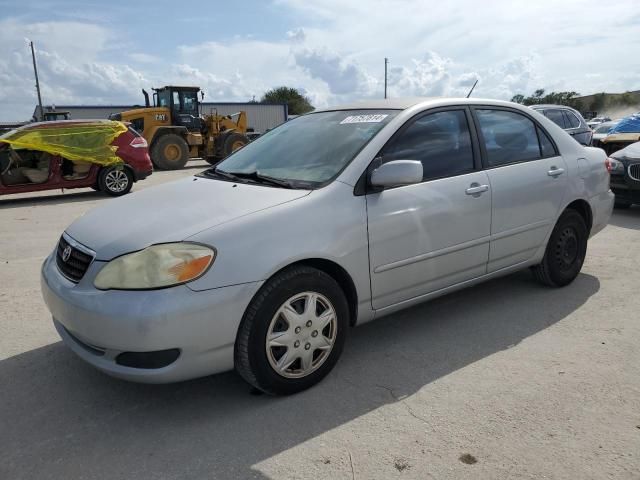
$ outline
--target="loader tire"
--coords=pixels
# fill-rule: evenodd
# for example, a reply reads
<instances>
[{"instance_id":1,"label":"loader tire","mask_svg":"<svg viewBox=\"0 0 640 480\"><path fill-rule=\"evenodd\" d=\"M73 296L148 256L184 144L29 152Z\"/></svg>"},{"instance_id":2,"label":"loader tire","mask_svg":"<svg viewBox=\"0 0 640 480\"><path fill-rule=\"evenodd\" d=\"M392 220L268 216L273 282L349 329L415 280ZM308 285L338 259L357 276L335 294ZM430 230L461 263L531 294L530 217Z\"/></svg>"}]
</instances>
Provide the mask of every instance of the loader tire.
<instances>
[{"instance_id":1,"label":"loader tire","mask_svg":"<svg viewBox=\"0 0 640 480\"><path fill-rule=\"evenodd\" d=\"M165 134L155 141L151 149L151 157L154 164L157 168L165 170L174 170L183 168L186 164L189 158L189 148L185 140L180 136L176 134Z\"/></svg>"},{"instance_id":2,"label":"loader tire","mask_svg":"<svg viewBox=\"0 0 640 480\"><path fill-rule=\"evenodd\" d=\"M248 137L240 133L230 133L224 141L223 150L223 158L225 158L232 153L248 144L250 141Z\"/></svg>"}]
</instances>

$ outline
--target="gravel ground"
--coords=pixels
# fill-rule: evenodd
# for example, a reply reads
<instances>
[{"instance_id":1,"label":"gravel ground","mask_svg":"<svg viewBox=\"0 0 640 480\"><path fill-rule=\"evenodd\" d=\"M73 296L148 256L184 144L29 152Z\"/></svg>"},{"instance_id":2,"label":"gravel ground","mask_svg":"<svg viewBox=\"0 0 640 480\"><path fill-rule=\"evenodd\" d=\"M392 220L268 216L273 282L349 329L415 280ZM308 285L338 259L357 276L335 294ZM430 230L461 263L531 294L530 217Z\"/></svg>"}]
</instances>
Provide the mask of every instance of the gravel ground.
<instances>
[{"instance_id":1,"label":"gravel ground","mask_svg":"<svg viewBox=\"0 0 640 480\"><path fill-rule=\"evenodd\" d=\"M254 395L236 374L229 373L174 385L137 385L109 378L84 364L60 343L39 293L39 267L67 225L90 208L109 199L92 191L11 196L0 199L0 479L201 479L205 478L314 479L640 479L640 269L640 208L615 213L609 227L591 240L584 271L571 286L558 290L541 287L525 271L444 297L353 330L337 367L320 386L287 399ZM135 190L193 173L204 164L192 164L192 168L177 172L157 172Z\"/></svg>"}]
</instances>

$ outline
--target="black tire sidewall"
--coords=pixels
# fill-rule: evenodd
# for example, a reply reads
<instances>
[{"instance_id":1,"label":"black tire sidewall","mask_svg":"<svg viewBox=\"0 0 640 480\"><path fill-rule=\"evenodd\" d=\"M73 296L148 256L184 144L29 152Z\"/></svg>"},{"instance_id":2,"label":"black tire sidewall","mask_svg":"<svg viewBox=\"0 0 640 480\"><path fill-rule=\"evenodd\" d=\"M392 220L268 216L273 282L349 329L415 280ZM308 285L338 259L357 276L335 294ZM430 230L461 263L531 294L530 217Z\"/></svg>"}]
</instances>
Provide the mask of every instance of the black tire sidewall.
<instances>
[{"instance_id":1,"label":"black tire sidewall","mask_svg":"<svg viewBox=\"0 0 640 480\"><path fill-rule=\"evenodd\" d=\"M154 142L151 150L153 163L159 168L166 170L173 170L183 168L189 160L189 148L185 140L177 134L164 134ZM177 160L172 162L164 157L164 149L169 144L173 144L177 145L181 152L181 157Z\"/></svg>"},{"instance_id":2,"label":"black tire sidewall","mask_svg":"<svg viewBox=\"0 0 640 480\"><path fill-rule=\"evenodd\" d=\"M236 132L237 133L230 133L224 141L223 154L225 158L233 152L232 147L235 142L239 140L243 140L245 147L249 142L248 138L244 135Z\"/></svg>"},{"instance_id":3,"label":"black tire sidewall","mask_svg":"<svg viewBox=\"0 0 640 480\"><path fill-rule=\"evenodd\" d=\"M252 372L261 388L268 392L280 394L289 394L298 392L306 389L317 383L331 371L340 356L344 346L348 326L349 310L345 296L339 285L329 276L323 272L312 269L305 269L304 273L297 274L294 278L280 284L264 298L257 296L258 303L255 307L255 315L244 320L252 323L249 338L249 364ZM267 357L265 342L268 329L273 316L285 301L297 294L306 291L312 291L322 294L333 304L337 317L337 330L335 342L331 352L325 362L314 372L303 378L286 378L281 376L272 369Z\"/></svg>"},{"instance_id":4,"label":"black tire sidewall","mask_svg":"<svg viewBox=\"0 0 640 480\"><path fill-rule=\"evenodd\" d=\"M132 188L134 182L132 173L126 168L122 166L121 170L126 174L128 181L128 185L123 191L119 192L115 192L110 190L106 185L106 177L108 173L119 168L117 167L108 167L103 169L100 173L98 184L99 186L99 190L104 192L112 196L121 196L129 193Z\"/></svg>"},{"instance_id":5,"label":"black tire sidewall","mask_svg":"<svg viewBox=\"0 0 640 480\"><path fill-rule=\"evenodd\" d=\"M546 268L550 278L553 283L558 286L565 286L572 282L580 272L586 257L588 238L588 232L583 217L577 212L573 210L567 210L560 217L549 239L545 256ZM577 256L571 268L565 271L561 270L555 262L554 251L558 243L561 234L567 227L574 228L578 238L578 251Z\"/></svg>"}]
</instances>

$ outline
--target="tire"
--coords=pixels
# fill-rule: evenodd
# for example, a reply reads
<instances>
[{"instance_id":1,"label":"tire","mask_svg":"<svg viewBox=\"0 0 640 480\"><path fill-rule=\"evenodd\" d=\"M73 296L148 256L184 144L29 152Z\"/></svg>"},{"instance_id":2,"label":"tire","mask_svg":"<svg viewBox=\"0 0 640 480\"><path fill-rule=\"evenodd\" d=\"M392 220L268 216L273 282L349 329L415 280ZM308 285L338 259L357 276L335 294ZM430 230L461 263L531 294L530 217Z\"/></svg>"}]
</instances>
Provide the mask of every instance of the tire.
<instances>
[{"instance_id":1,"label":"tire","mask_svg":"<svg viewBox=\"0 0 640 480\"><path fill-rule=\"evenodd\" d=\"M588 230L583 218L576 210L568 209L563 212L555 226L546 248L545 254L541 263L533 267L532 270L536 279L547 286L558 287L566 286L576 278L582 267L586 255L588 236Z\"/></svg>"},{"instance_id":2,"label":"tire","mask_svg":"<svg viewBox=\"0 0 640 480\"><path fill-rule=\"evenodd\" d=\"M214 166L218 164L221 160L220 158L216 157L206 157L205 159L209 164Z\"/></svg>"},{"instance_id":3,"label":"tire","mask_svg":"<svg viewBox=\"0 0 640 480\"><path fill-rule=\"evenodd\" d=\"M630 208L632 204L629 202L623 201L619 201L615 200L614 203L614 208L622 210Z\"/></svg>"},{"instance_id":4,"label":"tire","mask_svg":"<svg viewBox=\"0 0 640 480\"><path fill-rule=\"evenodd\" d=\"M107 194L115 197L124 195L130 192L134 182L132 173L126 167L108 167L101 170L98 181L99 189Z\"/></svg>"},{"instance_id":5,"label":"tire","mask_svg":"<svg viewBox=\"0 0 640 480\"><path fill-rule=\"evenodd\" d=\"M180 136L176 134L164 134L153 143L151 150L151 157L154 165L163 170L174 170L183 168L189 159L189 148L185 140Z\"/></svg>"},{"instance_id":6,"label":"tire","mask_svg":"<svg viewBox=\"0 0 640 480\"><path fill-rule=\"evenodd\" d=\"M236 150L243 147L249 143L250 141L247 136L240 133L230 133L224 141L223 148L223 158L225 158Z\"/></svg>"},{"instance_id":7,"label":"tire","mask_svg":"<svg viewBox=\"0 0 640 480\"><path fill-rule=\"evenodd\" d=\"M283 395L292 394L306 389L321 381L334 367L342 351L347 333L349 312L346 297L337 282L324 272L305 266L295 266L277 274L263 286L250 303L243 317L236 340L234 352L234 361L237 372L252 386L268 394ZM316 309L310 317L305 316L311 294L316 296ZM267 334L277 335L281 338L268 347ZM286 311L287 319L284 310L285 305L289 306ZM278 362L283 362L279 369ZM307 359L306 366L303 359Z\"/></svg>"}]
</instances>

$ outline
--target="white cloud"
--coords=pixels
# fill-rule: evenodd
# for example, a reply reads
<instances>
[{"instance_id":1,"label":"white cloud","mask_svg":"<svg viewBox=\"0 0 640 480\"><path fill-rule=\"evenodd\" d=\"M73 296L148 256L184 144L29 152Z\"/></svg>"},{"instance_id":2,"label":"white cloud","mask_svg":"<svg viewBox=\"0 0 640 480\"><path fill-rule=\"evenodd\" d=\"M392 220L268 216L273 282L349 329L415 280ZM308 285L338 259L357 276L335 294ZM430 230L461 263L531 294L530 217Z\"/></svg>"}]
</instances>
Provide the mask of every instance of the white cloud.
<instances>
[{"instance_id":1,"label":"white cloud","mask_svg":"<svg viewBox=\"0 0 640 480\"><path fill-rule=\"evenodd\" d=\"M286 37L293 43L301 43L305 41L306 37L306 36L305 32L303 28L297 28L293 30L291 30L286 32Z\"/></svg>"},{"instance_id":2,"label":"white cloud","mask_svg":"<svg viewBox=\"0 0 640 480\"><path fill-rule=\"evenodd\" d=\"M284 85L302 89L318 107L362 97L382 97L384 57L389 57L389 93L393 96L426 95L465 96L477 78L479 82L473 96L509 99L515 93L529 94L535 88L575 90L585 94L601 91L621 91L640 88L640 59L631 52L640 51L640 29L636 17L628 17L636 1L622 0L604 8L598 0L518 2L500 1L478 4L469 0L433 3L422 0L276 0L274 8L284 11L291 25L282 29L279 38L267 40L251 28L258 20L247 21L235 35L222 41L212 29L208 40L196 42L188 31L176 35L175 45L161 53L148 51L148 42L136 43L124 33L97 24L98 20L27 23L9 18L0 21L0 95L1 119L27 118L33 110L35 95L30 55L23 37L30 37L36 42L45 103L140 103L140 89L171 83L196 84L203 88L209 100L242 101L261 96L268 88Z\"/></svg>"},{"instance_id":3,"label":"white cloud","mask_svg":"<svg viewBox=\"0 0 640 480\"><path fill-rule=\"evenodd\" d=\"M359 92L363 79L364 74L355 63L343 59L339 54L330 52L326 50L315 50L306 49L295 52L294 57L297 65L307 72L312 78L316 78L326 82L331 93L341 95Z\"/></svg>"}]
</instances>

